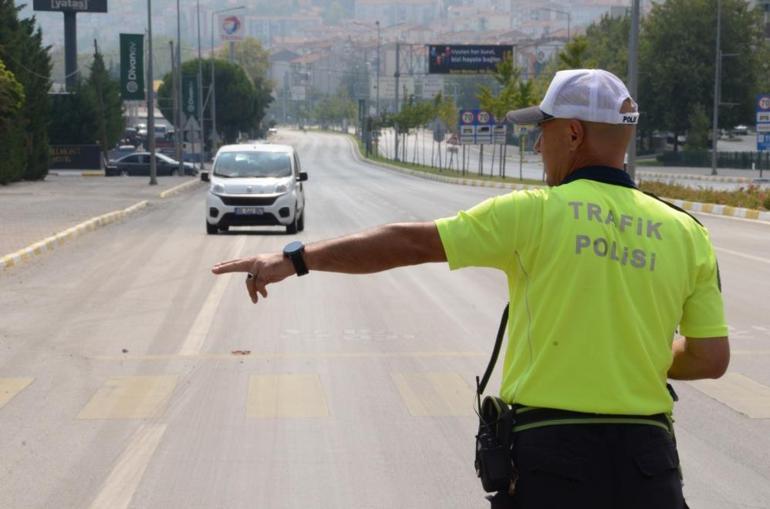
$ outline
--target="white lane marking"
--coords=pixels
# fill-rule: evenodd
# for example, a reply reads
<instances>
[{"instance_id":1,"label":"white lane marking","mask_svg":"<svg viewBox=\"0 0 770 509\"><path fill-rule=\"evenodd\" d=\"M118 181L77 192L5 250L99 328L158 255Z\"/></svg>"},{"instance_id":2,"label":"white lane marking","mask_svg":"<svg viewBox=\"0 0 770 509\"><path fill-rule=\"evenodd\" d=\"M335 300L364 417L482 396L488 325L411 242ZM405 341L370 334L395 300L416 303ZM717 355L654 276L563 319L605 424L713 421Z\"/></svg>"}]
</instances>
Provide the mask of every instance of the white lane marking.
<instances>
[{"instance_id":1,"label":"white lane marking","mask_svg":"<svg viewBox=\"0 0 770 509\"><path fill-rule=\"evenodd\" d=\"M199 354L204 344L216 312L227 286L231 278L224 276L214 276L216 280L212 289L207 296L205 302L192 325L180 350L178 355L187 356L193 356ZM228 259L233 259L238 258L246 243L246 236L239 236L234 246Z\"/></svg>"},{"instance_id":2,"label":"white lane marking","mask_svg":"<svg viewBox=\"0 0 770 509\"><path fill-rule=\"evenodd\" d=\"M704 212L702 211L688 210L689 213L696 215L700 215L723 219L726 219L735 221L746 222L754 224L761 224L770 226L770 221L766 221L759 219L751 219L738 217Z\"/></svg>"},{"instance_id":3,"label":"white lane marking","mask_svg":"<svg viewBox=\"0 0 770 509\"><path fill-rule=\"evenodd\" d=\"M734 410L754 419L770 419L770 387L765 386L739 373L727 373L722 378L714 380L699 380L688 383L705 394L728 406Z\"/></svg>"},{"instance_id":4,"label":"white lane marking","mask_svg":"<svg viewBox=\"0 0 770 509\"><path fill-rule=\"evenodd\" d=\"M89 508L93 509L124 509L129 505L149 463L167 428L166 424L153 424L144 426L137 431L131 442L124 451L105 482L96 498Z\"/></svg>"},{"instance_id":5,"label":"white lane marking","mask_svg":"<svg viewBox=\"0 0 770 509\"><path fill-rule=\"evenodd\" d=\"M722 252L736 256L751 260L756 261L763 263L770 264L770 259L760 257L747 254L740 252L727 249L715 246L714 249L717 251Z\"/></svg>"}]
</instances>

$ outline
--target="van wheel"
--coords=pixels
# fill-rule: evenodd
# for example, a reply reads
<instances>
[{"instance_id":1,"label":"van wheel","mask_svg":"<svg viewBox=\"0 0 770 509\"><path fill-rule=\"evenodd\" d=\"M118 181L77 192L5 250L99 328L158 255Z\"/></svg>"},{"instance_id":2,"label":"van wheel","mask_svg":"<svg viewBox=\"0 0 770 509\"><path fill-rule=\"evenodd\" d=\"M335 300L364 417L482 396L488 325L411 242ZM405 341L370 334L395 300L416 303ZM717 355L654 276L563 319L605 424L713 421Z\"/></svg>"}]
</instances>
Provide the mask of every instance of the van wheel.
<instances>
[{"instance_id":1,"label":"van wheel","mask_svg":"<svg viewBox=\"0 0 770 509\"><path fill-rule=\"evenodd\" d=\"M302 213L303 214L301 214L297 223L297 230L300 232L304 231L305 227L305 222L304 209Z\"/></svg>"},{"instance_id":2,"label":"van wheel","mask_svg":"<svg viewBox=\"0 0 770 509\"><path fill-rule=\"evenodd\" d=\"M212 225L207 222L206 223L206 230L207 234L212 235L217 233L219 229L216 225Z\"/></svg>"},{"instance_id":3,"label":"van wheel","mask_svg":"<svg viewBox=\"0 0 770 509\"><path fill-rule=\"evenodd\" d=\"M286 226L286 233L289 234L296 234L298 230L298 227L299 221L297 212L295 211L294 219L292 223Z\"/></svg>"}]
</instances>

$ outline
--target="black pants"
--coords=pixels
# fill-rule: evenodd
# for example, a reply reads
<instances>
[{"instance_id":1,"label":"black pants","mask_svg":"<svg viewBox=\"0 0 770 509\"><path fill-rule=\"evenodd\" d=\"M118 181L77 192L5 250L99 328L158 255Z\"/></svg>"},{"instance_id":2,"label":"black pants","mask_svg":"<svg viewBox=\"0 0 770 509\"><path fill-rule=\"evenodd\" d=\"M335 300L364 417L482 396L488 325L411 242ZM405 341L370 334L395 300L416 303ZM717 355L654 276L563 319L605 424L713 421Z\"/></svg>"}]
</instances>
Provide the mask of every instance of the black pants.
<instances>
[{"instance_id":1,"label":"black pants","mask_svg":"<svg viewBox=\"0 0 770 509\"><path fill-rule=\"evenodd\" d=\"M543 427L516 433L514 445L514 461L520 473L514 496L499 493L491 499L493 509L680 509L685 508L678 468L679 460L674 442L668 432L655 426L628 424L578 424Z\"/></svg>"}]
</instances>

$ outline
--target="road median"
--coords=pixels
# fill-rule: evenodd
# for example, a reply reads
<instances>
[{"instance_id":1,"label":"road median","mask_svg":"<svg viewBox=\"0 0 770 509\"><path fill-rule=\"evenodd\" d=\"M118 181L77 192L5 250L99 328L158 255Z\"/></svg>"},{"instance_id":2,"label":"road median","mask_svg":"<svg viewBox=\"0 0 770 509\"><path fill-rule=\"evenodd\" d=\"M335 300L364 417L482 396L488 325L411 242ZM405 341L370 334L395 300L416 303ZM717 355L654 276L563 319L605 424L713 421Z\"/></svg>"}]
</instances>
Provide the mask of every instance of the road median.
<instances>
[{"instance_id":1,"label":"road median","mask_svg":"<svg viewBox=\"0 0 770 509\"><path fill-rule=\"evenodd\" d=\"M468 178L461 178L441 175L404 167L392 162L386 162L370 159L361 154L359 145L355 140L348 136L354 158L366 163L420 178L458 185L516 190L539 188L544 186L539 185ZM664 197L664 199L687 211L765 222L770 222L770 211L764 211L757 209L752 209L712 203L704 203ZM725 178L737 178L735 177L721 177Z\"/></svg>"},{"instance_id":2,"label":"road median","mask_svg":"<svg viewBox=\"0 0 770 509\"><path fill-rule=\"evenodd\" d=\"M71 240L85 233L126 218L131 215L148 206L148 200L143 200L127 208L109 212L82 222L56 234L43 239L28 246L0 258L0 267L6 270L24 263L46 252L51 251Z\"/></svg>"}]
</instances>

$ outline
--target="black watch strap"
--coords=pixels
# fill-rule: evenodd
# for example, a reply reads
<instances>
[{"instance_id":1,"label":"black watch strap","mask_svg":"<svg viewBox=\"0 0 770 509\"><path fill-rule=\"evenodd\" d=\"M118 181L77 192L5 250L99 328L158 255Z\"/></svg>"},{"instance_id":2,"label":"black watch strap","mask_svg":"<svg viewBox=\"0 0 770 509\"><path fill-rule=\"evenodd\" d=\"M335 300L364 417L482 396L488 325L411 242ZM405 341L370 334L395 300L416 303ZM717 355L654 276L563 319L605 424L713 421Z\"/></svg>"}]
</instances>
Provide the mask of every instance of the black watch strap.
<instances>
[{"instance_id":1,"label":"black watch strap","mask_svg":"<svg viewBox=\"0 0 770 509\"><path fill-rule=\"evenodd\" d=\"M289 258L293 265L297 275L300 276L310 273L304 261L304 246L300 241L295 241L290 243L285 247L283 252L285 257Z\"/></svg>"}]
</instances>

